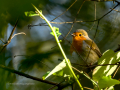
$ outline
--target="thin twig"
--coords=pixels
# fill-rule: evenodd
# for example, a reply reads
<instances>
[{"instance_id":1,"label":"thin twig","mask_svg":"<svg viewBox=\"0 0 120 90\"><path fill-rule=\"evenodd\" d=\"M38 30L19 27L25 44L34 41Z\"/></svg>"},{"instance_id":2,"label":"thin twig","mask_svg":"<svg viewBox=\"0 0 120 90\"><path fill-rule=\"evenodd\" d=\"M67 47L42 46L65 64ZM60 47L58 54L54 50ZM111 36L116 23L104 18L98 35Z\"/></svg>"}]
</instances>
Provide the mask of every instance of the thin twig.
<instances>
[{"instance_id":1,"label":"thin twig","mask_svg":"<svg viewBox=\"0 0 120 90\"><path fill-rule=\"evenodd\" d=\"M115 9L109 8L115 11L120 13L120 11L119 11Z\"/></svg>"},{"instance_id":2,"label":"thin twig","mask_svg":"<svg viewBox=\"0 0 120 90\"><path fill-rule=\"evenodd\" d=\"M75 0L70 6L70 7L66 9L67 10L63 12L63 13L56 17L52 20L50 21L53 21L62 15L66 12L75 4L77 0Z\"/></svg>"},{"instance_id":3,"label":"thin twig","mask_svg":"<svg viewBox=\"0 0 120 90\"><path fill-rule=\"evenodd\" d=\"M12 37L13 34L15 30L18 23L18 19L10 35L8 39L8 41L11 41Z\"/></svg>"},{"instance_id":4,"label":"thin twig","mask_svg":"<svg viewBox=\"0 0 120 90\"><path fill-rule=\"evenodd\" d=\"M114 78L120 67L120 65L118 65L117 69L116 69L114 74L112 78Z\"/></svg>"},{"instance_id":5,"label":"thin twig","mask_svg":"<svg viewBox=\"0 0 120 90\"><path fill-rule=\"evenodd\" d=\"M74 22L76 22L76 19L82 7L85 2L86 1L83 1L77 13L72 25L69 31L64 38L64 39L68 36L72 29L74 25Z\"/></svg>"},{"instance_id":6,"label":"thin twig","mask_svg":"<svg viewBox=\"0 0 120 90\"><path fill-rule=\"evenodd\" d=\"M35 25L29 24L28 27L29 30L31 27L38 26L49 26L45 24L47 23L39 23L41 24Z\"/></svg>"},{"instance_id":7,"label":"thin twig","mask_svg":"<svg viewBox=\"0 0 120 90\"><path fill-rule=\"evenodd\" d=\"M23 32L19 32L21 33L14 34L11 39L12 39L17 35L22 34L27 35Z\"/></svg>"}]
</instances>

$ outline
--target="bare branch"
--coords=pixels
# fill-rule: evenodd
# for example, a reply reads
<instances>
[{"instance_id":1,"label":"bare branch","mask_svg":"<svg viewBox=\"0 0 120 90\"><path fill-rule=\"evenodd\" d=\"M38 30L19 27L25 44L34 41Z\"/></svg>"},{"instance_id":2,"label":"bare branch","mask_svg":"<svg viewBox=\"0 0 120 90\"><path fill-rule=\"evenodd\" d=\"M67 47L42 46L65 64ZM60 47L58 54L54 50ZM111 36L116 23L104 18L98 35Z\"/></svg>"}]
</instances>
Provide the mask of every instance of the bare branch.
<instances>
[{"instance_id":1,"label":"bare branch","mask_svg":"<svg viewBox=\"0 0 120 90\"><path fill-rule=\"evenodd\" d=\"M13 34L15 35L11 37L13 38L10 39L15 38L13 37L20 34L22 34L27 35L23 32L19 32L21 33Z\"/></svg>"},{"instance_id":2,"label":"bare branch","mask_svg":"<svg viewBox=\"0 0 120 90\"><path fill-rule=\"evenodd\" d=\"M11 41L12 37L13 34L15 30L18 23L18 19L12 31L11 32L11 33L6 43L3 44L5 44L1 50L0 53L1 55L1 53Z\"/></svg>"},{"instance_id":3,"label":"bare branch","mask_svg":"<svg viewBox=\"0 0 120 90\"><path fill-rule=\"evenodd\" d=\"M21 76L25 76L24 77L32 79L38 81L48 84L55 85L57 85L57 83L52 82L38 78L24 73L18 71L4 66L2 65L0 65L0 69L1 67L3 69L11 72L17 74Z\"/></svg>"},{"instance_id":4,"label":"bare branch","mask_svg":"<svg viewBox=\"0 0 120 90\"><path fill-rule=\"evenodd\" d=\"M115 9L113 9L115 11L120 13L120 11L119 11ZM109 8L111 9L113 8Z\"/></svg>"},{"instance_id":5,"label":"bare branch","mask_svg":"<svg viewBox=\"0 0 120 90\"><path fill-rule=\"evenodd\" d=\"M8 41L11 41L12 37L13 34L15 30L18 23L18 19L12 31L11 32L10 37L9 35Z\"/></svg>"}]
</instances>

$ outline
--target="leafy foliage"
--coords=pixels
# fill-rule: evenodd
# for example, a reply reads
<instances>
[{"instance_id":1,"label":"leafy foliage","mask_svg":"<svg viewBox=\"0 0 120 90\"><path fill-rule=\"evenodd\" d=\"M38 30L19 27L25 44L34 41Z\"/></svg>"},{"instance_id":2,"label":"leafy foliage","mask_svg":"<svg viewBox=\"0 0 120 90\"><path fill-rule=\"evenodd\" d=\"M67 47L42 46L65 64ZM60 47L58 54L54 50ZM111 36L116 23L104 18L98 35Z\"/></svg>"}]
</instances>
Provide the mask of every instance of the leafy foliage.
<instances>
[{"instance_id":1,"label":"leafy foliage","mask_svg":"<svg viewBox=\"0 0 120 90\"><path fill-rule=\"evenodd\" d=\"M61 34L59 31L59 28L55 27L53 27L53 29L55 32L58 38ZM54 36L54 33L52 32L49 33Z\"/></svg>"},{"instance_id":2,"label":"leafy foliage","mask_svg":"<svg viewBox=\"0 0 120 90\"><path fill-rule=\"evenodd\" d=\"M112 79L111 78L112 73L114 72L117 67L117 65L115 65L116 63L120 61L120 52L115 53L115 52L111 50L108 50L104 52L102 57L98 60L98 65L100 65L102 66L99 66L96 67L93 72L93 77L92 77L94 81L98 82L98 84L100 88L104 88L112 86L116 84L120 84L120 82L118 80ZM105 64L107 65L103 66L102 65L103 65Z\"/></svg>"},{"instance_id":3,"label":"leafy foliage","mask_svg":"<svg viewBox=\"0 0 120 90\"><path fill-rule=\"evenodd\" d=\"M101 78L100 79L98 82L99 87L100 89L112 86L116 84L120 84L120 81L116 80L117 79L112 79L111 76L104 76Z\"/></svg>"},{"instance_id":4,"label":"leafy foliage","mask_svg":"<svg viewBox=\"0 0 120 90\"><path fill-rule=\"evenodd\" d=\"M70 71L68 67L66 65L65 60L64 60L54 68L51 72L47 72L42 78L43 78L43 80L48 78L49 76L53 75L60 76L66 78L68 78L68 80L72 80L70 79L74 77L73 76ZM67 81L70 82L72 81Z\"/></svg>"}]
</instances>

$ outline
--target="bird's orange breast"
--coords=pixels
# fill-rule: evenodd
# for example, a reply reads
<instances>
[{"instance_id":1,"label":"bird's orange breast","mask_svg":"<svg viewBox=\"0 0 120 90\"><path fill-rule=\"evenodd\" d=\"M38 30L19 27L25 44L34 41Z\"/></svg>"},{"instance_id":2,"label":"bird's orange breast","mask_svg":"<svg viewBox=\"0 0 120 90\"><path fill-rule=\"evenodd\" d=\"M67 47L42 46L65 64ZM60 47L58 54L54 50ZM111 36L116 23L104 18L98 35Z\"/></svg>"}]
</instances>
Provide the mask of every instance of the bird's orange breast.
<instances>
[{"instance_id":1,"label":"bird's orange breast","mask_svg":"<svg viewBox=\"0 0 120 90\"><path fill-rule=\"evenodd\" d=\"M79 53L83 52L82 51L83 41L87 39L82 36L81 37L79 36L75 36L74 38L73 36L72 44L70 49L71 53L71 55L73 51L77 52L76 51Z\"/></svg>"}]
</instances>

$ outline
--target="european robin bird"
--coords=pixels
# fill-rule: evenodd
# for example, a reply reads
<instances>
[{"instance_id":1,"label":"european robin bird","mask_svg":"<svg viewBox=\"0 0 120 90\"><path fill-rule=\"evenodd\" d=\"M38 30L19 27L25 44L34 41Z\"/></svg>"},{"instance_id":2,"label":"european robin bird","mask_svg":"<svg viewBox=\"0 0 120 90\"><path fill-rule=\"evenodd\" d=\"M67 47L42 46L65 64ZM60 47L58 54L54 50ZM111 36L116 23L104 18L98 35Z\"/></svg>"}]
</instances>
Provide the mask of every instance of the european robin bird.
<instances>
[{"instance_id":1,"label":"european robin bird","mask_svg":"<svg viewBox=\"0 0 120 90\"><path fill-rule=\"evenodd\" d=\"M84 61L87 65L92 65L96 64L98 60L102 55L98 47L92 39L90 39L86 31L82 29L80 29L76 30L73 34L70 34L73 36L72 40L72 44L70 50L72 55L73 52L75 52L79 53L80 56Z\"/></svg>"}]
</instances>

